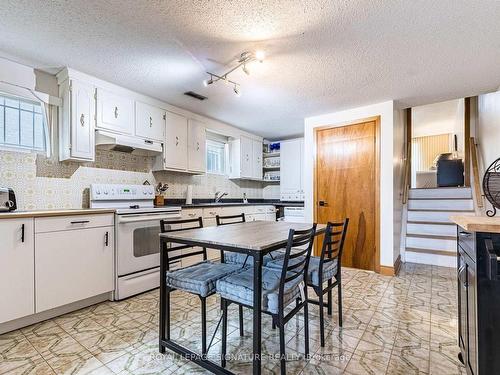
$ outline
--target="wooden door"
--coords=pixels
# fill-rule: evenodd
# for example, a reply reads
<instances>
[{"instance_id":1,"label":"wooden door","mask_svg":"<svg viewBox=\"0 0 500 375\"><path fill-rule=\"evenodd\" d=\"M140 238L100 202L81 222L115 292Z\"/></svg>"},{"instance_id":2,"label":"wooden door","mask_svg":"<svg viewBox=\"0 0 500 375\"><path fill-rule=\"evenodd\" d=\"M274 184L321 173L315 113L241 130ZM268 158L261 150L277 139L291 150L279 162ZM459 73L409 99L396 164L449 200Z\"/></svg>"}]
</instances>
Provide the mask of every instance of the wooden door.
<instances>
[{"instance_id":1,"label":"wooden door","mask_svg":"<svg viewBox=\"0 0 500 375\"><path fill-rule=\"evenodd\" d=\"M376 196L377 190L377 161L376 141L377 121L369 121L363 123L347 126L317 130L317 158L315 183L316 189L316 219L318 223L326 223L330 221L341 221L348 217L350 221L342 258L342 262L344 266L370 270L376 270L377 240L377 201ZM318 240L318 251L320 244Z\"/></svg>"}]
</instances>

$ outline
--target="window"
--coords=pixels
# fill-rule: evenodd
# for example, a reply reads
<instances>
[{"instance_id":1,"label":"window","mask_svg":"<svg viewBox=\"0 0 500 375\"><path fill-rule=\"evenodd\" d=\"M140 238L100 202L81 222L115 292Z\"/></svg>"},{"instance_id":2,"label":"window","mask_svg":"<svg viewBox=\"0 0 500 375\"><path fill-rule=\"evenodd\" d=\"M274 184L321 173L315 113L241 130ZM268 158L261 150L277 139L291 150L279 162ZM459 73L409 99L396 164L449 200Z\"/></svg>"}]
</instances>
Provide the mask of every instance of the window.
<instances>
[{"instance_id":1,"label":"window","mask_svg":"<svg viewBox=\"0 0 500 375\"><path fill-rule=\"evenodd\" d=\"M0 147L15 148L19 149L32 150L39 152L44 152L47 147L47 129L44 115L41 104L37 102L4 95L0 93Z\"/></svg>"},{"instance_id":2,"label":"window","mask_svg":"<svg viewBox=\"0 0 500 375\"><path fill-rule=\"evenodd\" d=\"M219 140L214 140L208 139L206 142L206 169L207 173L217 174L222 175L226 175L227 155L227 143Z\"/></svg>"}]
</instances>

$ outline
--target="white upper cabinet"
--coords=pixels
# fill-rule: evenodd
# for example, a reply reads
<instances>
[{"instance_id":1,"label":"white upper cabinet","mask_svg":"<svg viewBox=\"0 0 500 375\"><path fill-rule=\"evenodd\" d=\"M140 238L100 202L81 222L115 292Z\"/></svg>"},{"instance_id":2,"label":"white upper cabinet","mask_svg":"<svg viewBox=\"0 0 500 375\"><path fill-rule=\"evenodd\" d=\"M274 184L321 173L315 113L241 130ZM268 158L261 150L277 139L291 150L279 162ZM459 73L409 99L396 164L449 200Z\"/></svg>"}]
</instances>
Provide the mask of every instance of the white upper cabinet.
<instances>
[{"instance_id":1,"label":"white upper cabinet","mask_svg":"<svg viewBox=\"0 0 500 375\"><path fill-rule=\"evenodd\" d=\"M92 85L76 80L68 79L59 86L59 93L62 100L62 107L59 108L60 119L59 134L59 142L60 160L93 161L95 156L95 146L94 142L95 136L95 90Z\"/></svg>"},{"instance_id":2,"label":"white upper cabinet","mask_svg":"<svg viewBox=\"0 0 500 375\"><path fill-rule=\"evenodd\" d=\"M262 180L262 150L263 146L261 141L253 140L242 135L239 139L235 139L230 142L230 164L231 168L230 173L230 178L251 179L255 179Z\"/></svg>"},{"instance_id":3,"label":"white upper cabinet","mask_svg":"<svg viewBox=\"0 0 500 375\"><path fill-rule=\"evenodd\" d=\"M165 129L165 110L151 105L135 101L135 134L139 137L163 142Z\"/></svg>"},{"instance_id":4,"label":"white upper cabinet","mask_svg":"<svg viewBox=\"0 0 500 375\"><path fill-rule=\"evenodd\" d=\"M261 180L263 177L263 164L262 160L263 154L263 145L261 141L252 140L252 176L253 178Z\"/></svg>"},{"instance_id":5,"label":"white upper cabinet","mask_svg":"<svg viewBox=\"0 0 500 375\"><path fill-rule=\"evenodd\" d=\"M281 141L280 148L280 199L284 201L300 201L304 200L303 180L303 148L304 146L303 139L304 138Z\"/></svg>"},{"instance_id":6,"label":"white upper cabinet","mask_svg":"<svg viewBox=\"0 0 500 375\"><path fill-rule=\"evenodd\" d=\"M188 123L188 170L192 172L199 173L205 173L206 169L206 129L204 124L196 120L190 119Z\"/></svg>"},{"instance_id":7,"label":"white upper cabinet","mask_svg":"<svg viewBox=\"0 0 500 375\"><path fill-rule=\"evenodd\" d=\"M2 302L0 310L0 323L2 323L29 315L35 313L34 298L34 243L33 218L26 219L6 219L0 220L0 236L1 240L0 251L0 299Z\"/></svg>"},{"instance_id":8,"label":"white upper cabinet","mask_svg":"<svg viewBox=\"0 0 500 375\"><path fill-rule=\"evenodd\" d=\"M164 149L164 169L187 170L188 164L188 119L184 116L170 112L166 112L166 139Z\"/></svg>"},{"instance_id":9,"label":"white upper cabinet","mask_svg":"<svg viewBox=\"0 0 500 375\"><path fill-rule=\"evenodd\" d=\"M134 131L134 100L126 97L120 96L97 87L97 128L103 129L122 134L133 135Z\"/></svg>"}]
</instances>

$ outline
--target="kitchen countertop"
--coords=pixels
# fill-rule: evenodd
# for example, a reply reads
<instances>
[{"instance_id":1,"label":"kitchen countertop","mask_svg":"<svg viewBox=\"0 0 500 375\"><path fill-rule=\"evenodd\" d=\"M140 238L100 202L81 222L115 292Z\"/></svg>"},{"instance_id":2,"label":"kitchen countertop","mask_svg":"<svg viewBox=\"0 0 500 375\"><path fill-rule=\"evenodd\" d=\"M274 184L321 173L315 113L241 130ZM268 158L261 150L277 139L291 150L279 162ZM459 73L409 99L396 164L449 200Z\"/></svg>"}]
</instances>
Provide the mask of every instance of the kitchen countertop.
<instances>
[{"instance_id":1,"label":"kitchen countertop","mask_svg":"<svg viewBox=\"0 0 500 375\"><path fill-rule=\"evenodd\" d=\"M248 203L244 203L240 200L233 199L229 200L222 200L222 202L215 203L215 202L207 200L200 200L198 201L194 200L193 204L185 204L185 199L168 199L167 197L165 206L180 206L185 209L192 208L216 207L233 206L260 206L264 205L293 207L304 207L304 202L284 202L273 200L251 200L250 199Z\"/></svg>"},{"instance_id":2,"label":"kitchen countertop","mask_svg":"<svg viewBox=\"0 0 500 375\"><path fill-rule=\"evenodd\" d=\"M474 216L463 216L458 215L449 217L452 221L467 231L474 232L496 233L500 233L500 217Z\"/></svg>"},{"instance_id":3,"label":"kitchen countertop","mask_svg":"<svg viewBox=\"0 0 500 375\"><path fill-rule=\"evenodd\" d=\"M18 210L10 212L0 212L0 219L19 218L46 217L63 216L83 215L96 214L102 214L113 213L116 211L113 209L56 209L52 210L36 210L26 211Z\"/></svg>"}]
</instances>

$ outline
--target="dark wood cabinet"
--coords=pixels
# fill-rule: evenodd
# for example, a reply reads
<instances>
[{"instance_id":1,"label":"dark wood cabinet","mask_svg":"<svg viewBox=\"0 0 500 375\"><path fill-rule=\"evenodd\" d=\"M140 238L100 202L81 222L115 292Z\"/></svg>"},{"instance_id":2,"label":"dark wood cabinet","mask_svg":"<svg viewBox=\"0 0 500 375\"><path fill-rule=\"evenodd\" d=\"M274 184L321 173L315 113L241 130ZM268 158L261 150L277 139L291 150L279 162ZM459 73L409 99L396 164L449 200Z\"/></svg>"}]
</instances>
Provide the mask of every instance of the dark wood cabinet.
<instances>
[{"instance_id":1,"label":"dark wood cabinet","mask_svg":"<svg viewBox=\"0 0 500 375\"><path fill-rule=\"evenodd\" d=\"M497 263L499 259L500 247L500 234L484 233L474 233L468 232L459 227L458 231L457 266L458 290L459 336L459 345L463 362L469 375L479 375L500 374L500 357L498 353L500 346L500 284Z\"/></svg>"}]
</instances>

